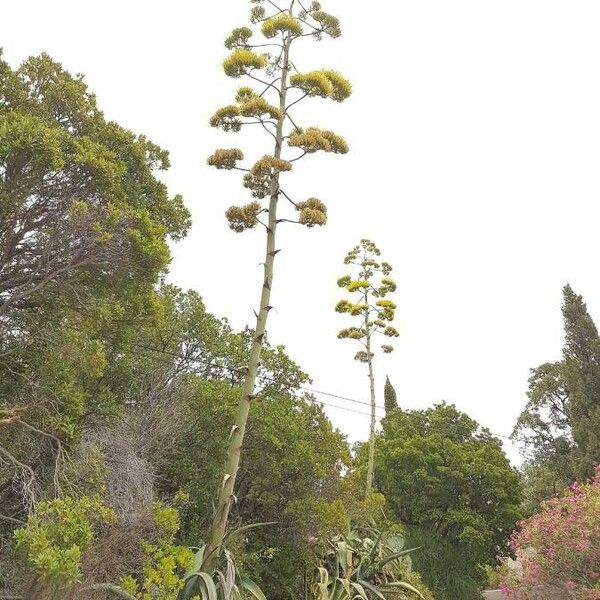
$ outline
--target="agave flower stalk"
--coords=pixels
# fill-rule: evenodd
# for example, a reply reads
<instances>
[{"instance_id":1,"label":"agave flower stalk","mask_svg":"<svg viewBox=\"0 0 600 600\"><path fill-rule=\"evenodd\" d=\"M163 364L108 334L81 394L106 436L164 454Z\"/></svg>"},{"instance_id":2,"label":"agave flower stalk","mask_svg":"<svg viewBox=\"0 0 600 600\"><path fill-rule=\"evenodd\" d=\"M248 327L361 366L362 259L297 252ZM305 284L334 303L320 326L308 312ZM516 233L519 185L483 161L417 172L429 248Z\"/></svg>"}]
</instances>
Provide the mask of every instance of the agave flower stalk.
<instances>
[{"instance_id":1,"label":"agave flower stalk","mask_svg":"<svg viewBox=\"0 0 600 600\"><path fill-rule=\"evenodd\" d=\"M317 152L345 154L349 147L343 138L331 131L313 127L301 128L294 119L291 109L299 102L311 97L328 98L337 102L345 101L351 95L351 85L341 74L329 69L304 73L295 71L298 63L293 53L302 40L320 40L324 37L338 38L341 34L339 20L323 10L320 3L315 1L305 5L297 0L289 0L283 5L267 0L252 0L250 23L253 27L241 27L234 30L224 43L231 53L223 62L223 70L230 77L249 80L256 87L242 86L237 92L234 103L218 109L209 121L212 126L230 132L239 132L247 127L259 125L274 142L273 154L262 157L246 167L240 166L245 156L239 148L223 148L215 151L207 162L218 169L244 171L243 184L254 200L244 205L231 207L225 212L231 230L238 232L262 226L266 234L263 282L250 354L237 413L231 430L225 470L219 489L215 512L204 555L202 569L208 571L214 570L220 555L226 533L248 418L256 392L256 381L271 303L276 253L276 236L280 223L295 223L309 227L326 225L328 209L320 199L295 200L282 186L282 175L292 170L298 161ZM289 206L294 213L291 217L284 214L282 209ZM263 39L254 40L257 27Z\"/></svg>"},{"instance_id":2,"label":"agave flower stalk","mask_svg":"<svg viewBox=\"0 0 600 600\"><path fill-rule=\"evenodd\" d=\"M374 337L381 335L389 338L398 337L398 332L390 323L395 317L396 304L386 297L396 290L396 284L389 276L393 268L388 263L380 261L380 250L371 240L363 239L356 247L349 251L344 260L345 264L354 266L354 276L345 275L338 280L338 286L353 294L354 298L340 300L335 308L336 312L348 314L357 319L357 325L351 326L338 332L338 338L355 340L362 348L355 354L355 360L367 364L370 392L370 427L369 450L365 490L365 497L369 496L373 489L375 448L376 406L375 381L373 363L374 355ZM391 344L381 344L381 350L385 353L391 353L394 349Z\"/></svg>"}]
</instances>

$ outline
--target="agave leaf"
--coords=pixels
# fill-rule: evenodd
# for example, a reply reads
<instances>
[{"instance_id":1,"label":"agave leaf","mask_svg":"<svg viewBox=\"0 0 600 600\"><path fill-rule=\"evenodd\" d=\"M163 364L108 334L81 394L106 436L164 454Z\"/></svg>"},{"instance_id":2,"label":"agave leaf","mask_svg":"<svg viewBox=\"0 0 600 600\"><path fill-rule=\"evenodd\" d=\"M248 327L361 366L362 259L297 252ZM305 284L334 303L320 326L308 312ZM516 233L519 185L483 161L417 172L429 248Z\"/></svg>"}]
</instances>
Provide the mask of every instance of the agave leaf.
<instances>
[{"instance_id":1,"label":"agave leaf","mask_svg":"<svg viewBox=\"0 0 600 600\"><path fill-rule=\"evenodd\" d=\"M360 578L361 571L363 566L372 565L375 559L381 539L383 534L382 532L378 532L371 549L368 554L364 555L359 564L357 568L357 578Z\"/></svg>"},{"instance_id":2,"label":"agave leaf","mask_svg":"<svg viewBox=\"0 0 600 600\"><path fill-rule=\"evenodd\" d=\"M197 574L206 592L206 595L200 594L201 600L218 600L218 594L216 586L213 579L207 573L203 572L198 572Z\"/></svg>"},{"instance_id":3,"label":"agave leaf","mask_svg":"<svg viewBox=\"0 0 600 600\"><path fill-rule=\"evenodd\" d=\"M387 564L396 560L420 548L415 546L415 548L407 549L385 557L379 563L379 568L383 568Z\"/></svg>"},{"instance_id":4,"label":"agave leaf","mask_svg":"<svg viewBox=\"0 0 600 600\"><path fill-rule=\"evenodd\" d=\"M365 588L370 591L374 594L381 600L385 600L385 596L383 595L378 587L364 580L360 580L359 583L361 585Z\"/></svg>"},{"instance_id":5,"label":"agave leaf","mask_svg":"<svg viewBox=\"0 0 600 600\"><path fill-rule=\"evenodd\" d=\"M199 592L199 582L198 578L193 574L185 580L185 585L179 592L177 596L177 600L189 600L195 596L197 596Z\"/></svg>"},{"instance_id":6,"label":"agave leaf","mask_svg":"<svg viewBox=\"0 0 600 600\"><path fill-rule=\"evenodd\" d=\"M361 584L353 582L351 583L352 587L359 593L354 597L356 598L360 598L364 600L369 600L364 588Z\"/></svg>"},{"instance_id":7,"label":"agave leaf","mask_svg":"<svg viewBox=\"0 0 600 600\"><path fill-rule=\"evenodd\" d=\"M265 595L256 583L248 579L240 577L239 580L239 586L247 591L258 600L266 600Z\"/></svg>"},{"instance_id":8,"label":"agave leaf","mask_svg":"<svg viewBox=\"0 0 600 600\"><path fill-rule=\"evenodd\" d=\"M319 583L326 585L329 583L329 575L326 569L322 567L318 567L319 574L320 578L320 582Z\"/></svg>"},{"instance_id":9,"label":"agave leaf","mask_svg":"<svg viewBox=\"0 0 600 600\"><path fill-rule=\"evenodd\" d=\"M420 591L413 586L405 582L391 582L386 584L381 589L400 588L405 589L414 593L424 600L424 596L422 595Z\"/></svg>"},{"instance_id":10,"label":"agave leaf","mask_svg":"<svg viewBox=\"0 0 600 600\"><path fill-rule=\"evenodd\" d=\"M320 592L320 598L323 600L328 600L329 598L329 590L327 584L319 582L318 584L317 582L317 587Z\"/></svg>"},{"instance_id":11,"label":"agave leaf","mask_svg":"<svg viewBox=\"0 0 600 600\"><path fill-rule=\"evenodd\" d=\"M254 529L278 524L278 522L261 522L259 523L247 524L229 532L224 539L224 543L230 539L238 536L249 531Z\"/></svg>"},{"instance_id":12,"label":"agave leaf","mask_svg":"<svg viewBox=\"0 0 600 600\"><path fill-rule=\"evenodd\" d=\"M204 558L204 554L206 546L204 545L198 549L194 556L193 563L189 570L185 574L183 578L186 580L190 577L196 573L200 571Z\"/></svg>"},{"instance_id":13,"label":"agave leaf","mask_svg":"<svg viewBox=\"0 0 600 600\"><path fill-rule=\"evenodd\" d=\"M387 541L387 545L390 551L395 552L400 552L404 547L405 543L405 539L401 534L397 534L389 537Z\"/></svg>"}]
</instances>

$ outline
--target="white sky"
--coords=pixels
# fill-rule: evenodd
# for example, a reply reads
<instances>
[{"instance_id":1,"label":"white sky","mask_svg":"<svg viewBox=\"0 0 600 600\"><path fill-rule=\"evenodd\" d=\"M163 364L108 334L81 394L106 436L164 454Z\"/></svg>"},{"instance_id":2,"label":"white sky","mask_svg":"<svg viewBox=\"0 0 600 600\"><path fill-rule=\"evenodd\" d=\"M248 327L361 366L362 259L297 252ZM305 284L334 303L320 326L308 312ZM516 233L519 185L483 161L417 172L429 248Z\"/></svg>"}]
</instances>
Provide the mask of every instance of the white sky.
<instances>
[{"instance_id":1,"label":"white sky","mask_svg":"<svg viewBox=\"0 0 600 600\"><path fill-rule=\"evenodd\" d=\"M297 115L304 124L333 128L348 139L352 153L344 157L311 157L301 162L286 188L303 198L315 195L329 204L329 223L322 231L289 226L280 229L276 279L269 331L271 342L285 343L290 354L313 376L315 388L365 400L369 391L363 365L353 362L353 344L335 339L344 319L332 311L340 293L334 281L345 272L342 257L362 236L372 238L381 248L399 284L396 353L376 360L379 392L389 372L403 407L422 408L445 398L499 434L509 434L524 403L529 368L559 356L561 343L561 288L568 280L586 299L593 315L600 316L600 286L597 245L600 148L600 4L595 0L428 0L395 2L323 0L324 8L340 16L345 35L337 41L304 42L294 61L301 70L332 66L354 82L355 95L344 105L311 99ZM72 72L83 72L108 117L170 149L173 166L166 178L173 193L182 192L195 220L192 232L174 251L171 281L200 291L212 313L228 317L237 328L252 320L261 278L262 233L235 234L228 229L222 213L230 204L243 202L239 174L209 169L204 160L217 147L241 146L252 157L269 151L252 140L210 129L206 121L216 107L229 103L239 82L224 77L219 64L227 53L221 42L234 26L245 24L250 4L247 0L156 1L3 0L0 24L0 44L13 67L28 55L46 51ZM367 436L368 417L328 408L332 421L354 440ZM366 410L355 404L323 398L329 402Z\"/></svg>"}]
</instances>

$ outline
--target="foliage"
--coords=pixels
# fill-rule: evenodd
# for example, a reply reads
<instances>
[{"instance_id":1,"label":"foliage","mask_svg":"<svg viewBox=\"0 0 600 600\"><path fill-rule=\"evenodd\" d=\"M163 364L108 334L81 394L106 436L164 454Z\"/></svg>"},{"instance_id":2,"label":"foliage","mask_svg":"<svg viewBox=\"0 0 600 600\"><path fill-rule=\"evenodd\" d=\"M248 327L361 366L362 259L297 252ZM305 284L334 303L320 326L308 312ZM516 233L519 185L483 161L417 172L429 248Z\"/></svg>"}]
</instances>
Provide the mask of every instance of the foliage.
<instances>
[{"instance_id":1,"label":"foliage","mask_svg":"<svg viewBox=\"0 0 600 600\"><path fill-rule=\"evenodd\" d=\"M277 521L277 525L254 531L247 546L237 554L241 563L253 576L270 599L283 598L297 598L303 588L304 566L311 561L310 540L335 534L348 528L347 508L337 499L342 484L340 471L350 463L349 450L343 437L333 429L320 407L304 400L297 400L272 388L254 401L238 481L238 499L232 516L237 523L268 522ZM170 490L182 486L189 494L192 502L183 509L183 541L191 545L206 534L215 488L219 481L226 450L227 434L240 390L223 381L198 381L192 401L192 413L196 415L195 428L182 441L163 476L171 479Z\"/></svg>"},{"instance_id":2,"label":"foliage","mask_svg":"<svg viewBox=\"0 0 600 600\"><path fill-rule=\"evenodd\" d=\"M449 589L448 580L462 578L466 572L476 575L480 565L493 564L500 548L506 547L509 536L520 513L521 483L519 474L512 468L503 452L501 443L473 420L450 405L441 404L427 410L415 411L395 411L384 420L382 432L377 440L376 471L376 486L384 495L395 517L405 524L410 542L415 545L425 545L424 551L415 556L415 564L437 596L454 600L464 600L465 596L445 594L444 588ZM359 450L359 468L364 468L366 448ZM447 568L460 558L463 568Z\"/></svg>"},{"instance_id":3,"label":"foliage","mask_svg":"<svg viewBox=\"0 0 600 600\"><path fill-rule=\"evenodd\" d=\"M399 406L398 405L396 392L387 375L386 380L384 388L384 399L385 413L386 415L390 414L393 410L398 410Z\"/></svg>"},{"instance_id":4,"label":"foliage","mask_svg":"<svg viewBox=\"0 0 600 600\"><path fill-rule=\"evenodd\" d=\"M29 518L25 527L16 530L14 534L19 548L25 553L28 563L41 581L55 589L59 589L79 581L81 577L82 555L92 546L96 526L103 522L113 522L117 519L115 513L104 505L98 497L91 498L86 497L76 500L70 497L38 503L35 513Z\"/></svg>"},{"instance_id":5,"label":"foliage","mask_svg":"<svg viewBox=\"0 0 600 600\"><path fill-rule=\"evenodd\" d=\"M437 600L481 600L482 590L488 587L488 582L485 570L485 565L481 566L472 549L462 541L441 536L426 527L411 526L406 529L407 545L420 548L412 556L413 566L420 573Z\"/></svg>"},{"instance_id":6,"label":"foliage","mask_svg":"<svg viewBox=\"0 0 600 600\"><path fill-rule=\"evenodd\" d=\"M581 296L576 294L568 285L563 290L564 300L562 310L564 322L565 338L562 360L554 363L545 363L533 370L529 383L528 402L516 425L513 435L525 443L528 453L528 475L536 489L535 498L542 499L555 495L556 491L576 479L590 476L595 465L600 462L600 366L600 336Z\"/></svg>"},{"instance_id":7,"label":"foliage","mask_svg":"<svg viewBox=\"0 0 600 600\"><path fill-rule=\"evenodd\" d=\"M363 533L353 529L348 535L334 537L330 542L324 566L318 567L318 579L314 586L313 597L317 600L352 600L359 599L368 600L373 597L382 598L426 598L420 591L402 578L411 570L408 554L414 550L404 548L404 539L400 534L386 535L375 530Z\"/></svg>"},{"instance_id":8,"label":"foliage","mask_svg":"<svg viewBox=\"0 0 600 600\"><path fill-rule=\"evenodd\" d=\"M159 533L154 541L142 541L145 557L142 573L139 581L131 575L124 576L121 581L121 588L139 600L176 600L179 590L184 586L184 574L193 566L194 553L187 547L176 544L175 537L180 527L179 516L176 508L165 506L159 502L155 502L153 508L153 521Z\"/></svg>"},{"instance_id":9,"label":"foliage","mask_svg":"<svg viewBox=\"0 0 600 600\"><path fill-rule=\"evenodd\" d=\"M1 260L0 325L15 311L37 307L45 300L42 291L60 293L62 300L76 291L79 298L109 283L113 287L139 288L151 284L170 259L166 237L177 239L184 235L190 221L180 197L169 198L165 185L158 180L156 173L169 167L168 154L143 136L138 136L105 119L81 77L73 77L46 54L26 60L16 71L0 59L0 241L4 251Z\"/></svg>"},{"instance_id":10,"label":"foliage","mask_svg":"<svg viewBox=\"0 0 600 600\"><path fill-rule=\"evenodd\" d=\"M519 599L527 599L537 588L560 589L570 597L579 600L600 600L600 467L596 467L596 475L588 482L582 485L574 482L560 498L554 498L543 503L540 512L520 524L518 530L511 539L511 548L516 552L519 568L510 571L504 586L505 591Z\"/></svg>"}]
</instances>

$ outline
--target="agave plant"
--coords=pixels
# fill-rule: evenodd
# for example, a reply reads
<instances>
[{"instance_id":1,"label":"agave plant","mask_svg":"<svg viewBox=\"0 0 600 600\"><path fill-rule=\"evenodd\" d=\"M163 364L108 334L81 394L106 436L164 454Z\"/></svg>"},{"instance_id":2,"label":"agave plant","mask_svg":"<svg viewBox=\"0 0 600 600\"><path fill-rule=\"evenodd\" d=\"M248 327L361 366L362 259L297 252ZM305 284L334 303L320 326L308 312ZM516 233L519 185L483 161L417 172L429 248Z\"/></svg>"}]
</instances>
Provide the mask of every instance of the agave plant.
<instances>
[{"instance_id":1,"label":"agave plant","mask_svg":"<svg viewBox=\"0 0 600 600\"><path fill-rule=\"evenodd\" d=\"M318 579L313 588L313 600L370 600L374 597L383 600L390 596L396 596L402 592L407 592L420 598L424 598L420 591L410 584L401 579L403 573L410 568L410 560L408 556L415 548L405 550L403 537L399 535L384 536L381 532L371 531L363 536L359 531L354 530L345 536L339 536L331 540L325 566L318 567Z\"/></svg>"},{"instance_id":2,"label":"agave plant","mask_svg":"<svg viewBox=\"0 0 600 600\"><path fill-rule=\"evenodd\" d=\"M193 566L184 576L184 585L177 596L177 600L241 600L250 596L257 600L266 600L265 595L257 584L251 580L241 575L229 550L223 544L220 555L222 569L217 568L211 573L201 570L205 562L206 544L195 553ZM224 544L234 537L238 537L251 529L276 524L274 523L257 523L241 527L233 531L225 537Z\"/></svg>"}]
</instances>

